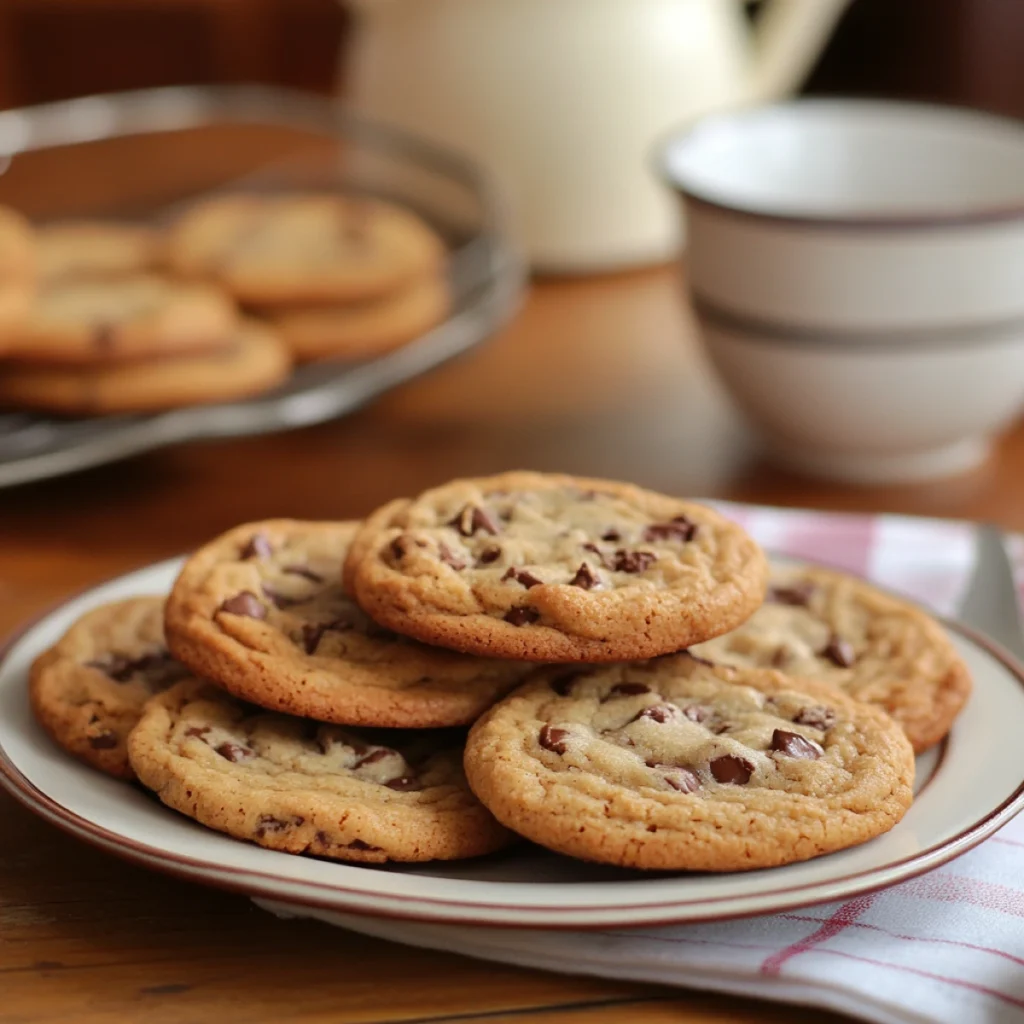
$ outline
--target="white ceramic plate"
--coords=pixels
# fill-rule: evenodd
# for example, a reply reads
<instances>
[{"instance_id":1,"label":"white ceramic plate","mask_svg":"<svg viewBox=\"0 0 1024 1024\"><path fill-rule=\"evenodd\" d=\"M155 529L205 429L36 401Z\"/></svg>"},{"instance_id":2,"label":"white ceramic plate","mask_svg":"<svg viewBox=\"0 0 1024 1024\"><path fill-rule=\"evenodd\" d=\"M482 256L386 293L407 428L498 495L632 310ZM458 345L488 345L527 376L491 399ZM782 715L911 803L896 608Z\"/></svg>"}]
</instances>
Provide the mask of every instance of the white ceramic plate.
<instances>
[{"instance_id":1,"label":"white ceramic plate","mask_svg":"<svg viewBox=\"0 0 1024 1024\"><path fill-rule=\"evenodd\" d=\"M621 927L718 919L769 912L843 898L921 873L968 850L1024 806L1024 745L1020 741L1020 724L1024 719L1024 676L982 639L954 625L954 638L975 679L975 692L947 742L918 761L918 798L902 822L887 835L846 851L783 868L728 875L695 874L649 875L584 864L526 845L472 862L384 868L346 865L271 851L223 836L165 808L138 787L102 776L58 750L33 720L27 699L26 674L32 658L57 640L74 619L96 605L135 594L167 592L180 563L170 560L121 577L70 601L26 630L0 656L0 784L27 807L74 835L129 860L201 882L233 889L294 907L462 924L551 928Z\"/></svg>"}]
</instances>

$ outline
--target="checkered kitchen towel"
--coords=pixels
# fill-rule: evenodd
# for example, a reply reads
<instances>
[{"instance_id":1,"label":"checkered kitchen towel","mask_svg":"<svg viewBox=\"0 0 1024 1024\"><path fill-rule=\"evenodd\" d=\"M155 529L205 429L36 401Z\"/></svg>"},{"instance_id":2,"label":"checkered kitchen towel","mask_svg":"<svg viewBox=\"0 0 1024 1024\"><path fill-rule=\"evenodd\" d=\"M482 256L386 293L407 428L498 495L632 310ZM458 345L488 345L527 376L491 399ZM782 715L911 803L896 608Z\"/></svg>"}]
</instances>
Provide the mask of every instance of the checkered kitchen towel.
<instances>
[{"instance_id":1,"label":"checkered kitchen towel","mask_svg":"<svg viewBox=\"0 0 1024 1024\"><path fill-rule=\"evenodd\" d=\"M563 933L362 922L356 927L409 943L538 968L715 990L835 1009L865 1020L898 1024L1022 1024L1024 1020L1024 818L1024 814L968 854L923 876L874 894L793 912L737 921L625 931ZM769 550L832 564L870 577L949 615L958 607L969 581L974 551L970 524L884 516L854 516L721 505L722 510L739 521ZM1024 600L1024 538L1014 537L1010 545L1020 570L1021 595Z\"/></svg>"}]
</instances>

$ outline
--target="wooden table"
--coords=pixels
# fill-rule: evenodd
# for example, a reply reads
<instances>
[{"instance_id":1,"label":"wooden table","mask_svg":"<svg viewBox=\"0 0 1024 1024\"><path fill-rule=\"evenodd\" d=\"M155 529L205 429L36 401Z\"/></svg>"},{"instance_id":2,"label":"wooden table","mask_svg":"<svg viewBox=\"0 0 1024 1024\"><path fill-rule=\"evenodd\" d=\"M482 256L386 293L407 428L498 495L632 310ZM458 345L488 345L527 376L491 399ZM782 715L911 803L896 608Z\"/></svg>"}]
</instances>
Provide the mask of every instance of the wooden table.
<instances>
[{"instance_id":1,"label":"wooden table","mask_svg":"<svg viewBox=\"0 0 1024 1024\"><path fill-rule=\"evenodd\" d=\"M75 589L192 547L235 523L277 515L322 518L358 517L385 500L456 476L525 467L625 478L673 493L776 503L987 518L1024 530L1024 423L1003 441L989 466L964 479L913 489L853 490L797 479L761 462L699 357L674 272L657 270L601 279L538 284L518 320L489 346L345 421L282 436L176 448L67 479L0 493L0 631L5 631ZM840 1017L726 998L548 975L405 948L306 923L284 923L256 910L241 897L209 891L119 863L37 821L6 797L0 797L0 1022L244 1021L365 1022L638 1022L829 1022Z\"/></svg>"}]
</instances>

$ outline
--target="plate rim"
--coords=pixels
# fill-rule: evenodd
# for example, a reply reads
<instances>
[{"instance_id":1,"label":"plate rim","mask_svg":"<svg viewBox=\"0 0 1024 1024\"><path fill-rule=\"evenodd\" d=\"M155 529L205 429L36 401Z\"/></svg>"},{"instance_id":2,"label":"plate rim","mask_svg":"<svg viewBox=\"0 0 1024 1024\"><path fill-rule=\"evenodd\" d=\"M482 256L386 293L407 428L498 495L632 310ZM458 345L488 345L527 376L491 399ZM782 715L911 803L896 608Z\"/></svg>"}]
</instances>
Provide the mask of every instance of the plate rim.
<instances>
[{"instance_id":1,"label":"plate rim","mask_svg":"<svg viewBox=\"0 0 1024 1024\"><path fill-rule=\"evenodd\" d=\"M121 859L173 877L299 907L425 923L498 928L557 930L595 930L723 921L773 914L874 892L924 874L970 851L1024 809L1024 778L1008 796L955 835L927 849L879 867L869 868L844 876L743 896L711 896L695 902L700 908L738 900L752 902L787 893L804 893L805 897L774 899L770 908L716 912L710 908L687 912L695 901L667 901L641 908L632 903L605 905L596 908L522 904L515 907L472 900L367 891L319 881L284 878L270 872L220 865L133 840L94 822L47 795L23 774L0 742L0 787L26 809L72 836ZM0 671L6 665L15 647L36 627L75 601L136 574L168 567L185 556L177 555L122 572L79 589L46 606L0 641ZM969 640L995 660L1024 688L1024 666L987 635L961 622L929 612L945 628ZM500 915L560 913L572 918L566 922L486 916L490 910ZM948 740L943 740L933 778L946 757ZM625 922L611 919L631 910L637 919ZM452 913L430 912L429 906L448 909ZM351 900L340 905L330 894ZM408 904L406 909L392 909L391 904ZM366 904L370 901L386 901L386 906ZM840 887L842 892L822 892Z\"/></svg>"}]
</instances>

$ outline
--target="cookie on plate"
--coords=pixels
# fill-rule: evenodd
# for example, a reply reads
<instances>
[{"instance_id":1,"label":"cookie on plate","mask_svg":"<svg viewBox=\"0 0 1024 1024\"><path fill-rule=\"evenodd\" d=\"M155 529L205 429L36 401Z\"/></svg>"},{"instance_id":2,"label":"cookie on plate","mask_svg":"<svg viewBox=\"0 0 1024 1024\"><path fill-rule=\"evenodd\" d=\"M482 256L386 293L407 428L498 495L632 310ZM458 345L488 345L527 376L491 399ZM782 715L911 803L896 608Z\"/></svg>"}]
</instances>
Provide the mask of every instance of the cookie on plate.
<instances>
[{"instance_id":1,"label":"cookie on plate","mask_svg":"<svg viewBox=\"0 0 1024 1024\"><path fill-rule=\"evenodd\" d=\"M217 281L241 301L259 306L283 303L330 303L367 300L392 292L411 280L438 271L444 258L444 244L432 229L410 211L379 200L331 195L235 195L206 200L185 213L170 231L167 252L169 263L180 274Z\"/></svg>"},{"instance_id":2,"label":"cookie on plate","mask_svg":"<svg viewBox=\"0 0 1024 1024\"><path fill-rule=\"evenodd\" d=\"M133 778L126 751L127 736L138 721L146 701L162 689L186 677L188 671L168 654L163 635L163 597L138 597L96 608L79 619L55 646L38 657L30 670L30 697L35 716L61 747L99 770L119 778Z\"/></svg>"},{"instance_id":3,"label":"cookie on plate","mask_svg":"<svg viewBox=\"0 0 1024 1024\"><path fill-rule=\"evenodd\" d=\"M297 361L303 362L329 358L356 360L369 358L401 346L423 335L445 319L450 307L450 292L446 281L439 275L415 281L392 294L363 302L327 307L302 308L269 314L269 318L290 348Z\"/></svg>"},{"instance_id":4,"label":"cookie on plate","mask_svg":"<svg viewBox=\"0 0 1024 1024\"><path fill-rule=\"evenodd\" d=\"M764 555L743 530L711 509L621 483L527 472L512 472L489 478L453 481L410 500L395 501L369 517L357 537L346 565L347 588L375 621L416 639L473 654L539 661L605 661L643 658L675 651L735 628L761 604L768 574Z\"/></svg>"},{"instance_id":5,"label":"cookie on plate","mask_svg":"<svg viewBox=\"0 0 1024 1024\"><path fill-rule=\"evenodd\" d=\"M792 677L812 678L840 687L854 698L881 706L903 727L916 752L923 751L944 737L971 694L970 673L943 629L922 610L855 577L820 567L773 567L767 602L739 629L696 647L693 652L718 664L773 667Z\"/></svg>"},{"instance_id":6,"label":"cookie on plate","mask_svg":"<svg viewBox=\"0 0 1024 1024\"><path fill-rule=\"evenodd\" d=\"M158 232L145 225L107 221L63 221L45 225L37 230L38 271L44 283L69 278L105 278L131 275L150 270L158 265L160 257L160 237Z\"/></svg>"},{"instance_id":7,"label":"cookie on plate","mask_svg":"<svg viewBox=\"0 0 1024 1024\"><path fill-rule=\"evenodd\" d=\"M275 332L257 321L246 321L234 330L233 339L222 348L159 359L79 367L14 363L0 369L0 404L68 415L90 416L163 411L183 406L233 401L258 395L286 381L292 368L288 351Z\"/></svg>"},{"instance_id":8,"label":"cookie on plate","mask_svg":"<svg viewBox=\"0 0 1024 1024\"><path fill-rule=\"evenodd\" d=\"M129 741L130 760L139 779L167 805L216 830L276 850L367 863L465 858L485 854L506 845L512 838L470 793L463 772L461 744L450 736L425 733L379 739L258 709L233 699L210 684L190 680L151 700Z\"/></svg>"},{"instance_id":9,"label":"cookie on plate","mask_svg":"<svg viewBox=\"0 0 1024 1024\"><path fill-rule=\"evenodd\" d=\"M712 667L682 653L642 663L542 671L476 722L467 741L465 767L472 790L502 823L537 843L571 856L632 868L729 872L801 861L863 842L894 827L912 802L914 755L901 729L881 709L859 703L827 685L791 679L769 670Z\"/></svg>"},{"instance_id":10,"label":"cookie on plate","mask_svg":"<svg viewBox=\"0 0 1024 1024\"><path fill-rule=\"evenodd\" d=\"M427 728L468 724L520 682L528 667L518 663L472 658L408 641L375 624L342 592L340 569L358 523L322 523L276 520L239 526L199 550L186 562L168 601L166 623L170 647L187 666L240 697L278 711L342 724L393 727Z\"/></svg>"},{"instance_id":11,"label":"cookie on plate","mask_svg":"<svg viewBox=\"0 0 1024 1024\"><path fill-rule=\"evenodd\" d=\"M220 290L206 284L178 282L158 275L141 274L121 278L95 279L64 278L46 283L36 295L27 321L6 340L5 356L30 362L90 366L130 360L178 355L216 348L226 343L237 329L238 319L234 305Z\"/></svg>"}]
</instances>

